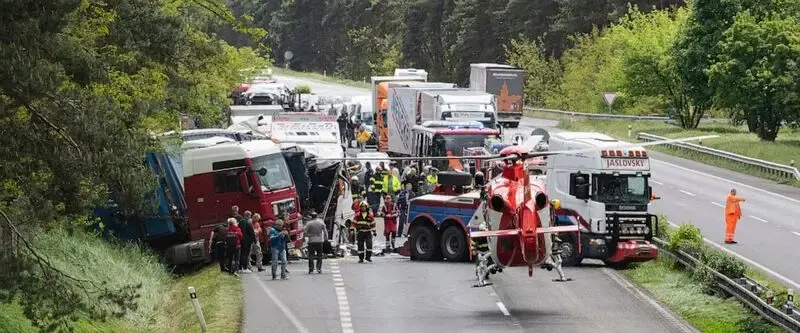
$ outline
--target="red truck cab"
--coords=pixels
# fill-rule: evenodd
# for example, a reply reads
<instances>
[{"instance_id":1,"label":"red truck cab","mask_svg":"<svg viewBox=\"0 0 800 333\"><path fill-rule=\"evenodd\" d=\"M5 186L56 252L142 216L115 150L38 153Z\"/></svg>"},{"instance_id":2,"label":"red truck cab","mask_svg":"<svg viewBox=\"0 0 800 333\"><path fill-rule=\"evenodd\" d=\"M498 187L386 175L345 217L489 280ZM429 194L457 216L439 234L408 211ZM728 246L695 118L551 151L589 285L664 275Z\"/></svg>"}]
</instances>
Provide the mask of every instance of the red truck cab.
<instances>
[{"instance_id":1,"label":"red truck cab","mask_svg":"<svg viewBox=\"0 0 800 333\"><path fill-rule=\"evenodd\" d=\"M261 215L267 228L282 214L290 233L290 247L301 247L303 240L299 200L294 183L279 146L268 140L260 140L237 142L228 138L213 137L184 143L182 164L189 233L191 240L207 240L212 230L231 216L231 207L237 205L242 213L247 210Z\"/></svg>"}]
</instances>

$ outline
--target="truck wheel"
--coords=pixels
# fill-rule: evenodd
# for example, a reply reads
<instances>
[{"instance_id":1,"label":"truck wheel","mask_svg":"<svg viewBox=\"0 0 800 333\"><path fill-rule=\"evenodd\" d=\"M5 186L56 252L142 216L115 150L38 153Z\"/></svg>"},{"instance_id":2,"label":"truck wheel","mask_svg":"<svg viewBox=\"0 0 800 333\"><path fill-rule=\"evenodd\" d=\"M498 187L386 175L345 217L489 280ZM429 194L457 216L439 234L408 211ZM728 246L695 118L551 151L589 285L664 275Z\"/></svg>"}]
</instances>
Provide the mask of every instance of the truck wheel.
<instances>
[{"instance_id":1,"label":"truck wheel","mask_svg":"<svg viewBox=\"0 0 800 333\"><path fill-rule=\"evenodd\" d=\"M417 226L411 230L409 238L410 254L412 260L430 261L438 259L441 255L438 239L437 235L431 227L427 226Z\"/></svg>"},{"instance_id":2,"label":"truck wheel","mask_svg":"<svg viewBox=\"0 0 800 333\"><path fill-rule=\"evenodd\" d=\"M564 242L560 244L562 263L563 266L575 266L579 265L582 261L582 255L576 251L578 251L578 247L577 242L574 237L564 238Z\"/></svg>"},{"instance_id":3,"label":"truck wheel","mask_svg":"<svg viewBox=\"0 0 800 333\"><path fill-rule=\"evenodd\" d=\"M457 262L464 262L468 256L468 252L466 238L463 231L458 226L451 226L446 228L441 237L441 250L444 258L448 261Z\"/></svg>"}]
</instances>

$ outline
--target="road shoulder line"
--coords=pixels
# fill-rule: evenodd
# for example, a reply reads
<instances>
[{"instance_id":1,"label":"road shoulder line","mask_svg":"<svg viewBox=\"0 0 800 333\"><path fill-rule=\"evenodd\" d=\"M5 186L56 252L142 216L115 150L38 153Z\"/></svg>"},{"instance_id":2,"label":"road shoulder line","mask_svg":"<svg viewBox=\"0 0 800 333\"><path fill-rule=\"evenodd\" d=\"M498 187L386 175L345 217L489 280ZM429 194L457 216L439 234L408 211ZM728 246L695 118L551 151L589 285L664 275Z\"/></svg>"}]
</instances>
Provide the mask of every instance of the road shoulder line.
<instances>
[{"instance_id":1,"label":"road shoulder line","mask_svg":"<svg viewBox=\"0 0 800 333\"><path fill-rule=\"evenodd\" d=\"M697 333L701 332L698 330L658 301L650 294L632 283L615 271L606 267L602 267L601 270L615 282L635 297L654 308L665 320L671 324L681 332L686 333Z\"/></svg>"}]
</instances>

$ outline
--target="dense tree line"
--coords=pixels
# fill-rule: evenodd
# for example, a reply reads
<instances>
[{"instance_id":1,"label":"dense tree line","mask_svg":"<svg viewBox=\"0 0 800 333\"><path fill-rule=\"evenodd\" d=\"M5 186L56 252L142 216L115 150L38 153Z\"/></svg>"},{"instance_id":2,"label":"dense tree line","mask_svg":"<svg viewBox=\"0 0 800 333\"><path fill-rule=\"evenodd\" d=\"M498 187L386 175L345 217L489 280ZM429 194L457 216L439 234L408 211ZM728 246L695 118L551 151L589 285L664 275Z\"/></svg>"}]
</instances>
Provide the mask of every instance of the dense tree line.
<instances>
[{"instance_id":1,"label":"dense tree line","mask_svg":"<svg viewBox=\"0 0 800 333\"><path fill-rule=\"evenodd\" d=\"M683 128L695 128L708 112L725 113L736 123L745 124L762 139L774 140L781 126L795 126L800 115L798 96L798 6L798 0L706 0L695 3L676 0L388 0L234 0L232 8L239 14L252 13L256 24L270 31L269 41L275 61L296 70L325 72L359 80L375 75L388 75L396 66L423 68L430 72L430 79L467 84L470 62L507 62L526 68L529 73L527 104L579 111L671 115ZM618 97L612 108L606 106L601 97L604 92L616 92ZM292 51L294 58L284 60L285 51ZM236 34L225 34L228 38L237 39Z\"/></svg>"},{"instance_id":2,"label":"dense tree line","mask_svg":"<svg viewBox=\"0 0 800 333\"><path fill-rule=\"evenodd\" d=\"M0 301L18 301L36 326L50 330L69 329L71 321L81 318L104 318L119 316L136 307L137 287L134 280L129 287L115 290L63 273L26 241L52 228L79 228L91 224L87 217L91 208L101 205L111 196L135 211L153 204L143 198L155 188L155 177L142 163L147 149L162 149L150 135L179 127L180 114L192 115L205 125L217 125L222 119L221 109L229 103L227 96L231 88L269 63L260 53L269 49L236 48L214 36L227 26L257 42L266 36L264 29L248 28L247 17L236 18L222 1L210 0L175 1L153 0L57 0L38 2L2 0L0 6L0 122L0 254ZM8 246L11 235L18 241L13 249ZM92 265L78 257L75 264Z\"/></svg>"}]
</instances>

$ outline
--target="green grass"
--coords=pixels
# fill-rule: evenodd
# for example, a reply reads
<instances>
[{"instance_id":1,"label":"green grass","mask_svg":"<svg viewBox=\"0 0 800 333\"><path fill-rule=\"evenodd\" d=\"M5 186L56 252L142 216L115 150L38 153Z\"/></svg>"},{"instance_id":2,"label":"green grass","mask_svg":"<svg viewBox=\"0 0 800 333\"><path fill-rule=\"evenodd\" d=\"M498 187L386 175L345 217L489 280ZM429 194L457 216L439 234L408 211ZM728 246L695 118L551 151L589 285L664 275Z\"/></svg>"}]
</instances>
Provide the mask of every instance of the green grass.
<instances>
[{"instance_id":1,"label":"green grass","mask_svg":"<svg viewBox=\"0 0 800 333\"><path fill-rule=\"evenodd\" d=\"M570 117L543 113L531 113L534 117L559 121L559 127L566 130L575 131L595 131L605 133L613 137L630 142L635 142L637 133L644 132L664 137L673 138L717 134L720 137L703 141L702 145L713 148L781 164L789 164L793 158L800 163L800 132L786 128L782 129L778 138L775 142L768 142L759 140L756 135L747 132L746 127L737 127L721 123L701 124L697 130L685 130L670 123L657 121L617 121L593 120L577 117L570 121ZM759 169L742 164L721 159L708 155L685 150L666 147L652 147L651 149L715 166L749 174L791 185L800 186L799 182L767 173ZM630 125L631 137L627 136Z\"/></svg>"},{"instance_id":2,"label":"green grass","mask_svg":"<svg viewBox=\"0 0 800 333\"><path fill-rule=\"evenodd\" d=\"M218 266L212 265L192 274L177 279L170 288L166 296L162 314L158 320L158 326L164 332L200 332L200 326L188 295L188 287L195 287L208 328L208 332L215 333L240 332L243 313L243 289L241 280L230 275L220 273Z\"/></svg>"},{"instance_id":3,"label":"green grass","mask_svg":"<svg viewBox=\"0 0 800 333\"><path fill-rule=\"evenodd\" d=\"M313 79L343 85L366 89L371 89L371 85L370 82L358 81L327 75L311 72L300 72L276 67L272 67L273 74L304 78Z\"/></svg>"},{"instance_id":4,"label":"green grass","mask_svg":"<svg viewBox=\"0 0 800 333\"><path fill-rule=\"evenodd\" d=\"M212 265L194 273L183 276L171 276L155 255L131 243L107 242L91 234L80 232L69 234L62 230L53 230L36 237L33 244L56 267L69 274L98 283L104 282L110 287L121 286L132 283L142 283L136 310L131 311L123 318L103 322L80 319L75 326L75 332L100 333L129 332L133 333L168 332L200 332L200 327L188 295L188 286L196 287L210 332L229 333L239 332L242 318L243 296L241 281L219 271L218 267ZM17 303L0 304L0 333L13 332L38 332L23 315Z\"/></svg>"},{"instance_id":5,"label":"green grass","mask_svg":"<svg viewBox=\"0 0 800 333\"><path fill-rule=\"evenodd\" d=\"M702 332L715 333L739 332L739 321L748 317L751 313L734 299L723 299L704 293L700 284L691 278L688 273L671 268L669 261L662 259L652 261L641 264L632 269L626 270L622 273L635 283L646 290L657 299Z\"/></svg>"}]
</instances>

